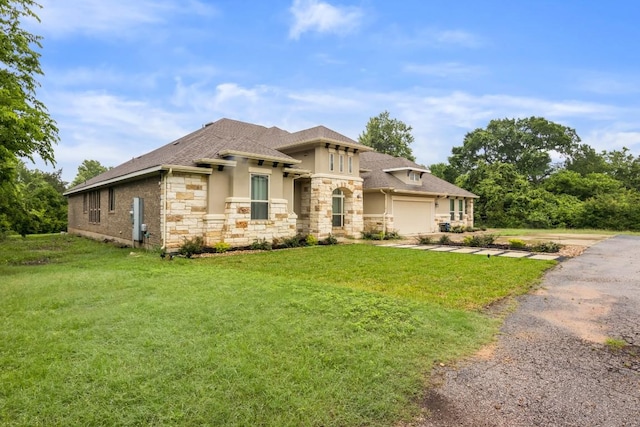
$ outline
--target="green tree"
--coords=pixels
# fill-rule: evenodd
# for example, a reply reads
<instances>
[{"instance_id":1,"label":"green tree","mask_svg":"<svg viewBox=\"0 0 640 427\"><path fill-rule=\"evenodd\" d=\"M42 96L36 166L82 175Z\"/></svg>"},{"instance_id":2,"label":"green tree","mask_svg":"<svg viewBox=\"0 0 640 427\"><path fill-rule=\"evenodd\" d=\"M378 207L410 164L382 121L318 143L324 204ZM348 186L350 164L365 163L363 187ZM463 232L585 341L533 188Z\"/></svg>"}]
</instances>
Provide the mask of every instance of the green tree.
<instances>
[{"instance_id":1,"label":"green tree","mask_svg":"<svg viewBox=\"0 0 640 427\"><path fill-rule=\"evenodd\" d=\"M450 165L461 174L478 167L479 161L489 165L499 163L507 163L513 165L518 173L525 176L532 183L539 183L554 170L551 153L555 152L565 156L570 156L578 147L580 139L574 130L539 117L531 117L522 119L509 119L491 120L485 129L476 129L466 135L462 146L452 148L452 154L449 158Z\"/></svg>"},{"instance_id":2,"label":"green tree","mask_svg":"<svg viewBox=\"0 0 640 427\"><path fill-rule=\"evenodd\" d=\"M43 75L39 61L40 54L33 49L41 47L41 37L30 33L21 27L23 19L39 19L32 9L41 6L33 0L0 0L0 60L3 65L0 69L0 157L6 159L11 156L27 158L33 160L35 155L39 155L46 163L55 164L53 147L58 141L57 128L54 120L50 117L44 104L36 98L36 89L39 85L36 79L36 75Z\"/></svg>"},{"instance_id":3,"label":"green tree","mask_svg":"<svg viewBox=\"0 0 640 427\"><path fill-rule=\"evenodd\" d=\"M577 148L565 161L565 169L571 171L576 172L582 175L586 175L590 173L603 173L609 170L605 155L597 152L590 146L586 144L580 144Z\"/></svg>"},{"instance_id":4,"label":"green tree","mask_svg":"<svg viewBox=\"0 0 640 427\"><path fill-rule=\"evenodd\" d=\"M385 111L375 117L372 117L368 122L365 130L358 138L359 142L373 148L379 152L388 154L397 157L403 157L415 161L410 145L414 142L414 138L411 133L412 127L399 120L390 118L389 111Z\"/></svg>"},{"instance_id":5,"label":"green tree","mask_svg":"<svg viewBox=\"0 0 640 427\"><path fill-rule=\"evenodd\" d=\"M443 162L439 163L433 164L428 167L432 175L447 181L451 183L455 183L457 178L459 175L457 170L448 164Z\"/></svg>"},{"instance_id":6,"label":"green tree","mask_svg":"<svg viewBox=\"0 0 640 427\"><path fill-rule=\"evenodd\" d=\"M79 165L77 175L71 183L69 188L72 188L83 183L88 180L105 172L112 168L108 167L102 165L99 161L95 160L85 160Z\"/></svg>"},{"instance_id":7,"label":"green tree","mask_svg":"<svg viewBox=\"0 0 640 427\"><path fill-rule=\"evenodd\" d=\"M23 20L33 19L40 21L33 9L42 7L33 0L0 0L0 88L0 233L5 234L8 230L23 231L30 220L22 199L23 193L18 182L18 170L21 164L17 158L23 157L33 161L36 155L41 157L45 163L55 164L53 147L58 141L58 130L54 121L49 115L45 106L36 96L36 90L39 85L35 77L43 74L39 61L40 55L35 49L41 49L41 37L30 33L22 28Z\"/></svg>"}]
</instances>

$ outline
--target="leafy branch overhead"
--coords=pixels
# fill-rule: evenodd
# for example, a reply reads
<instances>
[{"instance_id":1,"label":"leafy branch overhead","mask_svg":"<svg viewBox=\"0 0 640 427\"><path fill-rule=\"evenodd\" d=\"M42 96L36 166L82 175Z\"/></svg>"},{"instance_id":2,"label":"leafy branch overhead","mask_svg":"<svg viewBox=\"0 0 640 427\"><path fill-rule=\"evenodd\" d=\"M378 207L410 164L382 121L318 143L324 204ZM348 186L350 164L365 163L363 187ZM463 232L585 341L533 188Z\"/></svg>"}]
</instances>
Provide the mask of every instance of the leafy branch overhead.
<instances>
[{"instance_id":1,"label":"leafy branch overhead","mask_svg":"<svg viewBox=\"0 0 640 427\"><path fill-rule=\"evenodd\" d=\"M385 111L375 117L370 118L365 130L358 138L359 142L367 146L374 148L376 151L398 157L403 157L415 161L410 145L414 142L414 138L411 133L412 127L399 120L390 118L389 111Z\"/></svg>"}]
</instances>

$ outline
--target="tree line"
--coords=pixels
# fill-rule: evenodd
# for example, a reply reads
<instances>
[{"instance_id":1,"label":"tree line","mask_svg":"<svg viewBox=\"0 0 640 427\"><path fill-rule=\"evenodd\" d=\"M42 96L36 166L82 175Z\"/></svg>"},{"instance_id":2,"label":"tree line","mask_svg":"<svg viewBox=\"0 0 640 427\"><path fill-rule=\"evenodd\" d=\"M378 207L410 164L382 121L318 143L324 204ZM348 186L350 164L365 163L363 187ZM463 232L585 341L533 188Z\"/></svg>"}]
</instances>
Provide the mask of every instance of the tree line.
<instances>
[{"instance_id":1,"label":"tree line","mask_svg":"<svg viewBox=\"0 0 640 427\"><path fill-rule=\"evenodd\" d=\"M433 174L472 192L480 197L474 205L476 224L490 227L527 228L586 228L620 230L640 230L640 156L634 156L628 148L598 152L590 146L582 143L575 130L539 117L491 120L487 126L467 133L461 146L453 147L448 162L435 164L430 167Z\"/></svg>"}]
</instances>

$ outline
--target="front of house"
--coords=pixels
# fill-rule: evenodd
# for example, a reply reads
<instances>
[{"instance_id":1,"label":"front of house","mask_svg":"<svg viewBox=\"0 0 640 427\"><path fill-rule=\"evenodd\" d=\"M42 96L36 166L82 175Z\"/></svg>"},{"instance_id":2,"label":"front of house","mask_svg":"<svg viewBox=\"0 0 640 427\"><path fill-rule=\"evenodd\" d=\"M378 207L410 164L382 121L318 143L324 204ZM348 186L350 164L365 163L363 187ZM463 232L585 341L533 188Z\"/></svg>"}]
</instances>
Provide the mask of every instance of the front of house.
<instances>
[{"instance_id":1,"label":"front of house","mask_svg":"<svg viewBox=\"0 0 640 427\"><path fill-rule=\"evenodd\" d=\"M170 251L179 248L187 238L201 236L209 247L223 241L235 247L246 246L257 240L271 240L309 234L321 239L330 235L359 236L363 230L392 231L405 235L436 232L441 221L473 227L473 202L475 195L433 176L424 168L408 160L382 154L327 128L320 126L295 133L227 119L221 119L158 149L116 167L66 192L69 202L69 232L101 239L110 239L135 246L162 247Z\"/></svg>"}]
</instances>

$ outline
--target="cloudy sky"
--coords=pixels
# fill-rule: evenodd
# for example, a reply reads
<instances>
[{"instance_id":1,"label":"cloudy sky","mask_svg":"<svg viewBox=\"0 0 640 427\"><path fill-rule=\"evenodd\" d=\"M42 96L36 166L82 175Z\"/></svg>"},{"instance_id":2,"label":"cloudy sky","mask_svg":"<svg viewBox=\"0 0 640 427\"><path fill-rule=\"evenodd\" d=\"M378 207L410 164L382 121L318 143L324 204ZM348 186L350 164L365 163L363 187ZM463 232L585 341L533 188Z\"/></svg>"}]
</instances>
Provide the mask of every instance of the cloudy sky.
<instances>
[{"instance_id":1,"label":"cloudy sky","mask_svg":"<svg viewBox=\"0 0 640 427\"><path fill-rule=\"evenodd\" d=\"M356 140L370 118L385 110L414 128L414 153L421 164L445 161L453 146L461 146L464 135L495 118L541 116L576 129L582 140L598 150L627 148L640 155L640 2L633 0L483 0L397 0L81 0L41 0L40 23L29 23L29 30L44 37L41 61L45 73L38 94L59 126L61 140L55 151L58 168L63 168L63 179L71 181L83 159L94 159L112 167L200 128L203 124L224 117L295 131L322 124ZM39 162L31 167L53 170Z\"/></svg>"}]
</instances>

